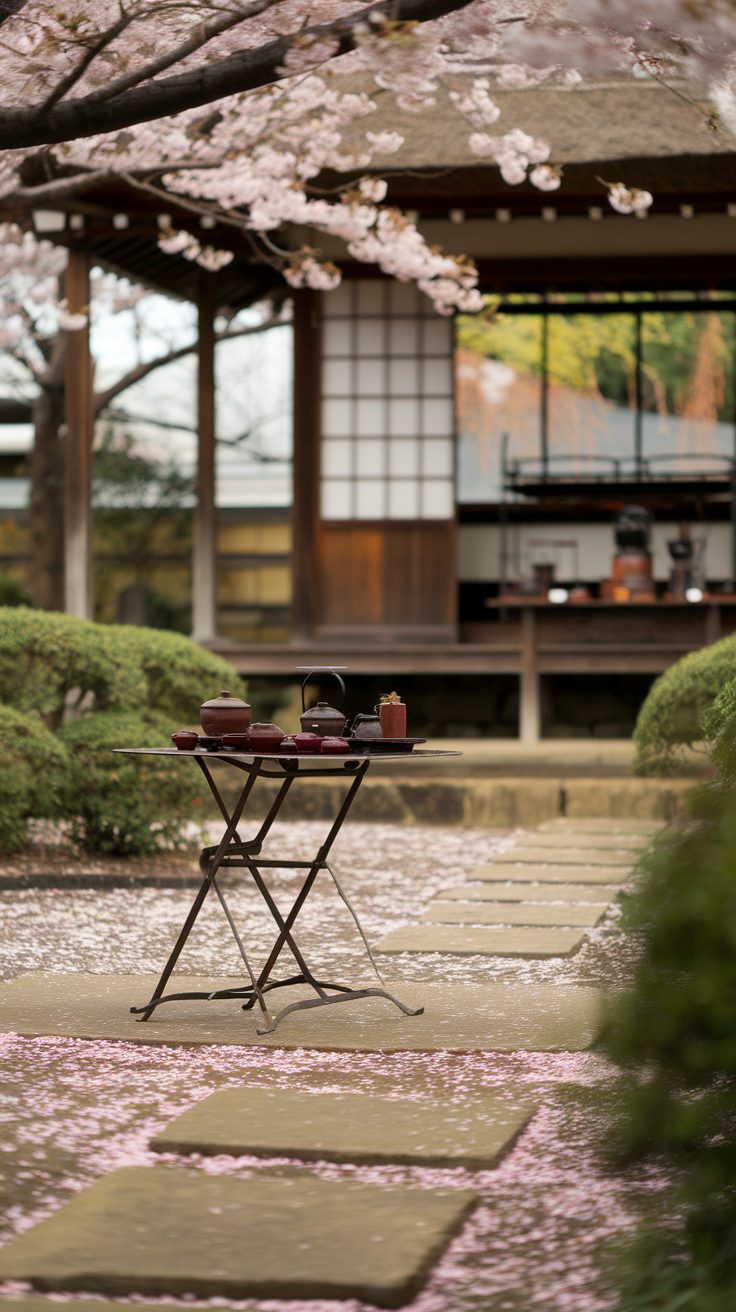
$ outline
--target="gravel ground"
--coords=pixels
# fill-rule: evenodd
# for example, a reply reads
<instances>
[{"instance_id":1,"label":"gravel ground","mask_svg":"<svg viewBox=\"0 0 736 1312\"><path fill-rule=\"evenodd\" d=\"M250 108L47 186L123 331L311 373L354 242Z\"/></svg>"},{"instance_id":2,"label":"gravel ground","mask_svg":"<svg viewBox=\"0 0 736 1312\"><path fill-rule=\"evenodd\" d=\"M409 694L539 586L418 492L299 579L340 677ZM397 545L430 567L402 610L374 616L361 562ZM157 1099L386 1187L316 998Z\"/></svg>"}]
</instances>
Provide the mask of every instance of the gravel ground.
<instances>
[{"instance_id":1,"label":"gravel ground","mask_svg":"<svg viewBox=\"0 0 736 1312\"><path fill-rule=\"evenodd\" d=\"M482 1172L288 1163L289 1170L312 1170L326 1177L476 1188L483 1201L434 1270L430 1282L411 1306L412 1312L523 1312L536 1307L554 1312L604 1312L616 1303L599 1258L606 1241L638 1227L641 1206L650 1206L666 1183L654 1171L615 1177L603 1166L598 1147L606 1139L614 1072L597 1054L341 1054L218 1047L193 1050L59 1039L23 1040L10 1035L0 1039L7 1093L0 1104L2 1184L7 1203L3 1239L33 1223L90 1181L120 1165L161 1162L147 1151L148 1139L181 1111L220 1086L249 1084L341 1090L388 1090L389 1095L449 1099L471 1112L475 1091L487 1087L510 1099L533 1097L540 1110L498 1170ZM134 890L22 889L0 893L5 932L0 950L0 974L4 979L26 970L146 973L162 966L191 899L191 889L143 888ZM336 872L357 906L371 942L389 929L414 922L433 896L521 836L475 830L355 824L346 827L334 851ZM635 947L619 933L615 908L572 959L540 961L405 955L383 959L390 979L619 985L629 977ZM299 941L308 959L333 975L366 977L365 957L354 927L326 874L322 874L299 922ZM221 911L212 898L187 945L183 970L222 974L240 968ZM230 903L250 942L270 941L274 929L239 876L230 875ZM304 858L313 854L325 830L320 822L299 822L274 831L274 849ZM273 1312L365 1312L360 1304L303 1302L253 1304ZM249 1158L201 1160L202 1170L245 1174L270 1166ZM272 876L277 903L289 906L301 876L280 870Z\"/></svg>"}]
</instances>

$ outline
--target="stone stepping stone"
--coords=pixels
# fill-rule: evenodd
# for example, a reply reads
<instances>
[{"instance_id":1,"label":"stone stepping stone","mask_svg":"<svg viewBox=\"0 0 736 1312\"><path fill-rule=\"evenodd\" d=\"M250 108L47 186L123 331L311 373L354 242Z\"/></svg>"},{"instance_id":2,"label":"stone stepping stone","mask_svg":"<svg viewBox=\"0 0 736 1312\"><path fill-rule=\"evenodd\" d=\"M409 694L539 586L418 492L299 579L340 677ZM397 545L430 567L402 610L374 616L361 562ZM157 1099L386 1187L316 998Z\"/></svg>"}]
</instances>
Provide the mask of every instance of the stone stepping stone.
<instances>
[{"instance_id":1,"label":"stone stepping stone","mask_svg":"<svg viewBox=\"0 0 736 1312\"><path fill-rule=\"evenodd\" d=\"M580 947L585 936L577 929L540 928L469 928L425 924L392 931L373 946L373 951L380 953L447 953L455 955L476 955L543 958L573 955Z\"/></svg>"},{"instance_id":2,"label":"stone stepping stone","mask_svg":"<svg viewBox=\"0 0 736 1312\"><path fill-rule=\"evenodd\" d=\"M587 904L605 909L616 896L620 886L612 885L594 885L523 883L516 881L510 883L494 882L480 882L455 885L441 891L441 899L461 899L466 901L515 903L526 902L553 902Z\"/></svg>"},{"instance_id":3,"label":"stone stepping stone","mask_svg":"<svg viewBox=\"0 0 736 1312\"><path fill-rule=\"evenodd\" d=\"M597 851L583 847L566 847L561 850L547 848L543 850L537 847L519 846L494 856L494 864L504 864L537 863L550 865L561 864L572 866L599 866L597 865L632 867L633 859L630 853L613 850Z\"/></svg>"},{"instance_id":4,"label":"stone stepping stone","mask_svg":"<svg viewBox=\"0 0 736 1312\"><path fill-rule=\"evenodd\" d=\"M658 832L665 827L665 822L656 820L617 818L577 818L560 817L540 823L536 828L539 832L553 832L562 831L572 833L622 835L648 835Z\"/></svg>"},{"instance_id":5,"label":"stone stepping stone","mask_svg":"<svg viewBox=\"0 0 736 1312\"><path fill-rule=\"evenodd\" d=\"M238 1002L176 1002L164 1004L148 1023L139 1023L129 1013L129 1005L149 999L157 980L154 976L59 974L22 975L0 986L0 1032L13 1032L23 1037L56 1036L162 1045L225 1044L248 1047L350 1051L576 1051L588 1048L598 1035L602 1020L601 994L594 988L546 985L387 982L408 1005L425 1007L424 1015L406 1018L384 999L372 998L290 1014L272 1036L257 1036L254 1013L241 1011ZM171 987L196 991L235 984L241 980L176 975ZM287 1002L315 996L307 987L299 986L287 990Z\"/></svg>"},{"instance_id":6,"label":"stone stepping stone","mask_svg":"<svg viewBox=\"0 0 736 1312\"><path fill-rule=\"evenodd\" d=\"M618 866L587 866L560 864L520 864L502 863L497 861L491 864L477 867L468 873L468 879L495 882L502 880L526 884L532 882L563 884L572 881L580 884L609 886L615 882L621 885L631 872L626 868Z\"/></svg>"},{"instance_id":7,"label":"stone stepping stone","mask_svg":"<svg viewBox=\"0 0 736 1312\"><path fill-rule=\"evenodd\" d=\"M564 905L524 903L480 902L435 901L430 904L422 917L423 922L474 925L563 927L593 927L603 918L606 908L581 905Z\"/></svg>"},{"instance_id":8,"label":"stone stepping stone","mask_svg":"<svg viewBox=\"0 0 736 1312\"><path fill-rule=\"evenodd\" d=\"M331 1161L364 1164L398 1164L479 1169L495 1167L526 1126L537 1108L529 1101L512 1107L508 1101L485 1093L471 1105L443 1104L423 1099L402 1100L365 1094L305 1093L302 1089L228 1088L211 1095L180 1116L150 1143L153 1150L165 1152L296 1157L308 1161Z\"/></svg>"},{"instance_id":9,"label":"stone stepping stone","mask_svg":"<svg viewBox=\"0 0 736 1312\"><path fill-rule=\"evenodd\" d=\"M557 833L531 833L524 834L523 847L543 848L549 851L565 850L569 848L582 848L593 853L613 851L627 855L630 859L634 859L642 850L646 840L636 841L621 835L592 834L588 835Z\"/></svg>"},{"instance_id":10,"label":"stone stepping stone","mask_svg":"<svg viewBox=\"0 0 736 1312\"><path fill-rule=\"evenodd\" d=\"M0 1279L27 1281L37 1289L128 1295L242 1299L355 1299L389 1308L407 1303L422 1286L430 1268L477 1201L473 1191L383 1187L350 1181L326 1181L309 1174L257 1174L247 1179L180 1169L133 1167L117 1170L84 1190L47 1219L14 1239L0 1254Z\"/></svg>"}]
</instances>

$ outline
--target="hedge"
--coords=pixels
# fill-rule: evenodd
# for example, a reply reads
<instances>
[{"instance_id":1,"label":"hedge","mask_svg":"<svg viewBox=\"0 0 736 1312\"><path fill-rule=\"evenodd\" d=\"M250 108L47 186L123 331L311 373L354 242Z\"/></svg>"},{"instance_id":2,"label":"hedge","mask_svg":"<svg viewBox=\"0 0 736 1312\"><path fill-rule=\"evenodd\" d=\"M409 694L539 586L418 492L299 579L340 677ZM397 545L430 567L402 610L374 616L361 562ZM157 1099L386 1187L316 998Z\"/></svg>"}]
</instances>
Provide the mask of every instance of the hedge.
<instances>
[{"instance_id":1,"label":"hedge","mask_svg":"<svg viewBox=\"0 0 736 1312\"><path fill-rule=\"evenodd\" d=\"M0 741L2 745L0 756L0 851L11 852L22 848L27 836L28 817L55 817L61 814L61 800L69 760L65 748L33 712L22 712L6 706L0 706Z\"/></svg>"},{"instance_id":2,"label":"hedge","mask_svg":"<svg viewBox=\"0 0 736 1312\"><path fill-rule=\"evenodd\" d=\"M71 838L83 851L119 856L139 856L182 845L181 826L203 811L201 774L189 764L166 757L115 754L113 748L129 745L169 748L171 727L168 718L154 713L114 712L91 713L63 727L58 735L69 755L69 766L63 798L63 811L71 823Z\"/></svg>"},{"instance_id":3,"label":"hedge","mask_svg":"<svg viewBox=\"0 0 736 1312\"><path fill-rule=\"evenodd\" d=\"M712 720L706 727L706 718L716 699L726 685L736 678L736 634L722 639L679 660L655 681L639 712L633 736L636 752L634 771L643 774L669 774L681 767L685 755L682 749L700 744L713 729Z\"/></svg>"},{"instance_id":4,"label":"hedge","mask_svg":"<svg viewBox=\"0 0 736 1312\"><path fill-rule=\"evenodd\" d=\"M126 745L170 746L169 734L183 725L198 723L200 703L226 689L243 696L245 684L226 662L181 635L151 629L97 624L70 616L19 607L0 607L0 717L0 731L12 750L0 775L0 851L15 850L24 840L28 815L51 813L70 819L73 839L86 850L129 855L147 853L175 840L182 818L190 814L202 792L199 774L176 761L113 757L111 747ZM43 764L48 783L46 804L36 785Z\"/></svg>"}]
</instances>

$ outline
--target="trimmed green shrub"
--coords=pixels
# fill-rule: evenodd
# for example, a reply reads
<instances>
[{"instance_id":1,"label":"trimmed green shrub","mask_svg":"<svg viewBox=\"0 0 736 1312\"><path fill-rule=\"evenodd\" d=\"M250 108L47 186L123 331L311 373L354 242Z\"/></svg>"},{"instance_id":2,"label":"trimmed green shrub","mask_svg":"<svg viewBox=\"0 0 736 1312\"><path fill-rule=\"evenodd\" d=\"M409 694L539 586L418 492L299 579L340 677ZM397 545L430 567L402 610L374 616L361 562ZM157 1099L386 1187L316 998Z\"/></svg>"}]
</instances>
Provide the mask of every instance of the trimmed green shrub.
<instances>
[{"instance_id":1,"label":"trimmed green shrub","mask_svg":"<svg viewBox=\"0 0 736 1312\"><path fill-rule=\"evenodd\" d=\"M170 721L155 712L104 712L89 714L63 727L58 735L69 753L70 765L64 799L64 810L71 822L73 840L86 852L125 856L145 855L181 844L181 825L203 813L201 776L190 763L168 757L116 755L113 748L129 746L169 747Z\"/></svg>"},{"instance_id":2,"label":"trimmed green shrub","mask_svg":"<svg viewBox=\"0 0 736 1312\"><path fill-rule=\"evenodd\" d=\"M687 829L656 842L642 861L643 881L625 908L624 926L642 937L643 952L633 988L619 997L612 1012L604 1042L606 1054L633 1073L622 1094L623 1116L610 1135L624 1161L648 1160L669 1165L676 1184L668 1200L659 1202L660 1224L647 1235L646 1264L639 1246L630 1265L634 1271L621 1306L627 1309L681 1308L699 1312L736 1306L736 942L736 790L732 781L720 780L699 789L693 800L693 817ZM670 1229L660 1223L664 1216L670 1218Z\"/></svg>"},{"instance_id":3,"label":"trimmed green shrub","mask_svg":"<svg viewBox=\"0 0 736 1312\"><path fill-rule=\"evenodd\" d=\"M245 684L228 663L182 635L151 628L118 625L112 629L117 653L122 653L142 671L146 689L144 705L173 718L171 732L182 724L198 724L199 709L202 702L218 695L224 688L241 697L246 693Z\"/></svg>"},{"instance_id":4,"label":"trimmed green shrub","mask_svg":"<svg viewBox=\"0 0 736 1312\"><path fill-rule=\"evenodd\" d=\"M29 817L54 817L59 814L61 794L65 785L68 759L65 749L34 713L18 711L10 707L0 705L0 738L3 748L0 758L0 851L11 852L21 848L27 836L27 821Z\"/></svg>"},{"instance_id":5,"label":"trimmed green shrub","mask_svg":"<svg viewBox=\"0 0 736 1312\"><path fill-rule=\"evenodd\" d=\"M146 685L141 667L116 640L115 629L66 615L19 607L0 608L0 700L19 709L37 711L51 728L57 728L62 722L70 701L79 708L93 707L97 710L132 708L146 701Z\"/></svg>"},{"instance_id":6,"label":"trimmed green shrub","mask_svg":"<svg viewBox=\"0 0 736 1312\"><path fill-rule=\"evenodd\" d=\"M736 634L722 639L679 660L655 681L639 712L633 736L636 750L635 771L641 774L666 774L675 772L682 764L684 754L682 749L702 743L706 734L705 717L724 686L736 678Z\"/></svg>"}]
</instances>

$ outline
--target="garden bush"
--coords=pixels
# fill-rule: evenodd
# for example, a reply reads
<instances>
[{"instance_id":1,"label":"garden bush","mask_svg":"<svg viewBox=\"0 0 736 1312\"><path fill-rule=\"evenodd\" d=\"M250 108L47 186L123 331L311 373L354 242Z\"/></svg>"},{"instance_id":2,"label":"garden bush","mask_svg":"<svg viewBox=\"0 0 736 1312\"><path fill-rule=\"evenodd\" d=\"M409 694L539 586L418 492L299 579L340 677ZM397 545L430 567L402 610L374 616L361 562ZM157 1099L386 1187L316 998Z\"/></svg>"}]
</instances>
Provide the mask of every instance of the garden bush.
<instances>
[{"instance_id":1,"label":"garden bush","mask_svg":"<svg viewBox=\"0 0 736 1312\"><path fill-rule=\"evenodd\" d=\"M224 688L241 697L246 693L245 684L228 663L182 635L151 628L118 625L112 629L117 652L122 653L142 671L146 690L144 705L170 716L177 721L171 729L179 728L179 720L184 724L198 724L199 709L202 702L218 695Z\"/></svg>"},{"instance_id":2,"label":"garden bush","mask_svg":"<svg viewBox=\"0 0 736 1312\"><path fill-rule=\"evenodd\" d=\"M0 607L0 699L19 719L8 723L8 740L15 748L0 781L0 812L5 805L6 822L0 821L0 850L12 850L22 844L28 814L41 814L42 799L34 789L39 761L56 763L48 772L52 812L70 820L73 839L85 850L133 856L156 850L176 838L181 820L202 794L199 775L174 761L111 756L111 747L127 745L170 746L169 734L183 724L197 724L200 704L226 688L242 696L246 687L228 664L183 636L152 629L102 625L61 614L23 608ZM19 731L24 723L33 727L24 735Z\"/></svg>"},{"instance_id":3,"label":"garden bush","mask_svg":"<svg viewBox=\"0 0 736 1312\"><path fill-rule=\"evenodd\" d=\"M679 660L655 681L640 710L634 732L634 742L636 750L635 769L640 774L671 774L682 766L685 755L682 749L700 744L713 727L706 728L706 717L715 700L727 684L736 678L736 634L722 639Z\"/></svg>"},{"instance_id":4,"label":"garden bush","mask_svg":"<svg viewBox=\"0 0 736 1312\"><path fill-rule=\"evenodd\" d=\"M60 727L71 700L79 709L91 706L96 710L133 708L146 700L146 687L142 669L116 640L114 629L63 614L19 607L0 608L0 702L22 709L38 712L51 729Z\"/></svg>"},{"instance_id":5,"label":"garden bush","mask_svg":"<svg viewBox=\"0 0 736 1312\"><path fill-rule=\"evenodd\" d=\"M113 748L130 745L169 748L170 720L155 712L106 712L87 714L63 727L58 735L69 753L69 768L63 800L64 811L70 821L73 841L84 851L125 857L145 855L180 844L181 824L203 814L203 786L200 773L187 764L169 757L116 755Z\"/></svg>"},{"instance_id":6,"label":"garden bush","mask_svg":"<svg viewBox=\"0 0 736 1312\"><path fill-rule=\"evenodd\" d=\"M55 817L59 815L61 796L65 785L68 760L65 748L33 712L22 712L0 704L0 738L3 748L0 758L0 851L11 852L21 848L27 836L28 817Z\"/></svg>"}]
</instances>

